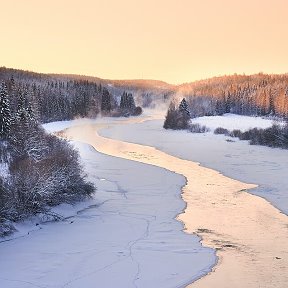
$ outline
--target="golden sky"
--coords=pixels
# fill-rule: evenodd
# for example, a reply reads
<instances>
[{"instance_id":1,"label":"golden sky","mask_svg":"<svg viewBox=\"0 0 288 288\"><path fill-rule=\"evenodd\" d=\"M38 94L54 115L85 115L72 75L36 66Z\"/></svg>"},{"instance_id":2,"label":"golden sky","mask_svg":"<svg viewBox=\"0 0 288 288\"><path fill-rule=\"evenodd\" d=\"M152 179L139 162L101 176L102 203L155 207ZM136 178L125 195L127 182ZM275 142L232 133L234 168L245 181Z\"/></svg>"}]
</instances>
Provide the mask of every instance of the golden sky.
<instances>
[{"instance_id":1,"label":"golden sky","mask_svg":"<svg viewBox=\"0 0 288 288\"><path fill-rule=\"evenodd\" d=\"M12 67L41 72L82 74L112 79L158 79L173 83L183 83L219 75L238 73L250 74L259 72L276 73L288 73L288 0L80 0L0 0L0 66Z\"/></svg>"}]
</instances>

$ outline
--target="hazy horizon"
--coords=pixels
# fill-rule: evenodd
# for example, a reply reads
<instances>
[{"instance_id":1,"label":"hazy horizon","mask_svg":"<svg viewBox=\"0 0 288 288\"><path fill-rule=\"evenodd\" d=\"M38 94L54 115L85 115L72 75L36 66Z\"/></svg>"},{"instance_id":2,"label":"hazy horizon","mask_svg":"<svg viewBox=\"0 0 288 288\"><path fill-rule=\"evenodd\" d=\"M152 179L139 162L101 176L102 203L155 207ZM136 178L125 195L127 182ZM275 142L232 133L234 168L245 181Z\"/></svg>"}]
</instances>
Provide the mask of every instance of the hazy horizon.
<instances>
[{"instance_id":1,"label":"hazy horizon","mask_svg":"<svg viewBox=\"0 0 288 288\"><path fill-rule=\"evenodd\" d=\"M4 56L0 61L0 66L13 67L43 73L89 75L106 79L155 79L173 84L180 84L223 75L240 74L256 74L260 72L271 74L280 74L287 73L288 61L287 55L288 41L286 37L288 2L284 0L244 0L240 1L220 0L183 0L179 3L173 0L143 1L125 0L121 1L111 0L102 1L96 0L71 0L41 2L34 0L22 1L12 0L1 3L2 14L0 20L2 40L0 54Z\"/></svg>"}]
</instances>

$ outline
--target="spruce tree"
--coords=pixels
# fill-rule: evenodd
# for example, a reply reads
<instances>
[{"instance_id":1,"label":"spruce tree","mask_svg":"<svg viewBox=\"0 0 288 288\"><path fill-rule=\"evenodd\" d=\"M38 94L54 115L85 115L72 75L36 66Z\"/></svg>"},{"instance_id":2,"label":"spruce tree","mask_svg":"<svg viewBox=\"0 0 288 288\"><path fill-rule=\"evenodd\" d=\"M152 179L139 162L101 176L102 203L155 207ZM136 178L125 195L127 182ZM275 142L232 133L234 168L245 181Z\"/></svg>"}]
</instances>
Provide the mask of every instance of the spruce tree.
<instances>
[{"instance_id":1,"label":"spruce tree","mask_svg":"<svg viewBox=\"0 0 288 288\"><path fill-rule=\"evenodd\" d=\"M27 117L30 123L32 124L36 124L37 120L36 122L36 117L34 111L32 107L31 102L30 103L29 101L28 106L26 109L27 113Z\"/></svg>"},{"instance_id":2,"label":"spruce tree","mask_svg":"<svg viewBox=\"0 0 288 288\"><path fill-rule=\"evenodd\" d=\"M128 93L124 91L121 97L120 104L120 108L123 109L127 109L131 110L135 109L136 106L135 105L134 97L133 97L132 93Z\"/></svg>"},{"instance_id":3,"label":"spruce tree","mask_svg":"<svg viewBox=\"0 0 288 288\"><path fill-rule=\"evenodd\" d=\"M175 106L175 103L172 101L169 106L166 117L164 122L164 126L162 126L166 129L177 129L177 110Z\"/></svg>"},{"instance_id":4,"label":"spruce tree","mask_svg":"<svg viewBox=\"0 0 288 288\"><path fill-rule=\"evenodd\" d=\"M126 94L125 90L121 96L120 104L120 108L123 109L127 108L127 92Z\"/></svg>"},{"instance_id":5,"label":"spruce tree","mask_svg":"<svg viewBox=\"0 0 288 288\"><path fill-rule=\"evenodd\" d=\"M179 110L182 114L186 114L190 119L190 114L189 107L185 98L183 98L179 106Z\"/></svg>"},{"instance_id":6,"label":"spruce tree","mask_svg":"<svg viewBox=\"0 0 288 288\"><path fill-rule=\"evenodd\" d=\"M3 83L2 82L0 93L0 138L5 137L9 134L11 127L12 121L12 117L9 102L8 94L6 85Z\"/></svg>"},{"instance_id":7,"label":"spruce tree","mask_svg":"<svg viewBox=\"0 0 288 288\"><path fill-rule=\"evenodd\" d=\"M275 105L274 101L275 95L276 94L275 91L276 90L270 89L269 94L269 112L267 112L271 115L275 115Z\"/></svg>"},{"instance_id":8,"label":"spruce tree","mask_svg":"<svg viewBox=\"0 0 288 288\"><path fill-rule=\"evenodd\" d=\"M20 89L18 92L18 102L16 116L16 120L19 122L26 122L28 119L28 115L27 110L25 106L26 106L26 93L23 93Z\"/></svg>"},{"instance_id":9,"label":"spruce tree","mask_svg":"<svg viewBox=\"0 0 288 288\"><path fill-rule=\"evenodd\" d=\"M102 93L101 110L102 111L106 112L110 112L112 108L111 100L111 96L108 90L104 87Z\"/></svg>"},{"instance_id":10,"label":"spruce tree","mask_svg":"<svg viewBox=\"0 0 288 288\"><path fill-rule=\"evenodd\" d=\"M227 98L226 96L225 103L225 113L230 113L231 111L231 104L232 100L231 99L231 95L229 91L228 90Z\"/></svg>"},{"instance_id":11,"label":"spruce tree","mask_svg":"<svg viewBox=\"0 0 288 288\"><path fill-rule=\"evenodd\" d=\"M180 104L178 109L177 122L177 129L184 129L188 128L190 119L190 113L189 108L187 102L185 98L183 98Z\"/></svg>"},{"instance_id":12,"label":"spruce tree","mask_svg":"<svg viewBox=\"0 0 288 288\"><path fill-rule=\"evenodd\" d=\"M128 105L127 105L130 110L135 109L136 106L135 105L134 97L133 97L132 93L129 93L127 97L128 97L127 101L128 99Z\"/></svg>"}]
</instances>

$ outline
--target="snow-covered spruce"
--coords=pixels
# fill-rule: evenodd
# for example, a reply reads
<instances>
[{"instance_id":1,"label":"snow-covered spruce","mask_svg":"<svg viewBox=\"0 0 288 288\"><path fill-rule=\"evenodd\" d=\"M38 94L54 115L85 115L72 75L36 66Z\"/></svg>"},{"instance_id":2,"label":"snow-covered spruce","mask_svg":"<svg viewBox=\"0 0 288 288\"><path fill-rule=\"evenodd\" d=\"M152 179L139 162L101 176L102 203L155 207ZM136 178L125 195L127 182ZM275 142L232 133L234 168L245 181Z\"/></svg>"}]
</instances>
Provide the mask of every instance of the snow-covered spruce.
<instances>
[{"instance_id":1,"label":"snow-covered spruce","mask_svg":"<svg viewBox=\"0 0 288 288\"><path fill-rule=\"evenodd\" d=\"M176 103L175 105L174 101L171 102L169 107L167 113L163 127L166 129L172 129L176 130L181 129L186 129L189 127L190 117L191 119L189 108L185 98L184 97L180 103L178 108L176 108Z\"/></svg>"},{"instance_id":2,"label":"snow-covered spruce","mask_svg":"<svg viewBox=\"0 0 288 288\"><path fill-rule=\"evenodd\" d=\"M0 140L0 237L8 235L14 231L12 221L18 221L39 213L49 213L50 207L63 203L72 203L83 199L91 195L95 191L94 186L86 181L79 163L79 159L78 152L66 141L58 138L52 135L47 134L35 120L31 107L25 103L24 98L18 102L18 108L15 115L11 115L9 103L6 99L8 95L4 84L2 85L1 94L1 107L4 112L0 114L1 131Z\"/></svg>"},{"instance_id":3,"label":"snow-covered spruce","mask_svg":"<svg viewBox=\"0 0 288 288\"><path fill-rule=\"evenodd\" d=\"M7 88L5 83L2 83L0 89L0 137L5 137L9 132L11 128L12 117L10 108L8 95Z\"/></svg>"}]
</instances>

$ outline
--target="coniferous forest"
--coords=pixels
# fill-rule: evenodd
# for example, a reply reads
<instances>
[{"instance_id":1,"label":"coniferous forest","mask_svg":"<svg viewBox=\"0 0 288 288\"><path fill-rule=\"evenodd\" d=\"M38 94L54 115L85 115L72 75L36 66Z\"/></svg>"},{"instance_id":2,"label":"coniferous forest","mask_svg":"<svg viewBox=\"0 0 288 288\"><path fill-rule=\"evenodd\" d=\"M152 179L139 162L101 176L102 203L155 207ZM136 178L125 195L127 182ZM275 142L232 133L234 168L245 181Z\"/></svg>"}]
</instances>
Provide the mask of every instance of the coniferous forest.
<instances>
[{"instance_id":1,"label":"coniferous forest","mask_svg":"<svg viewBox=\"0 0 288 288\"><path fill-rule=\"evenodd\" d=\"M201 116L220 115L227 113L231 113L243 115L264 116L274 116L284 118L288 118L288 74L276 75L271 75L261 73L249 76L243 75L237 75L217 77L205 80L198 81L178 86L178 93L186 98L192 118Z\"/></svg>"}]
</instances>

